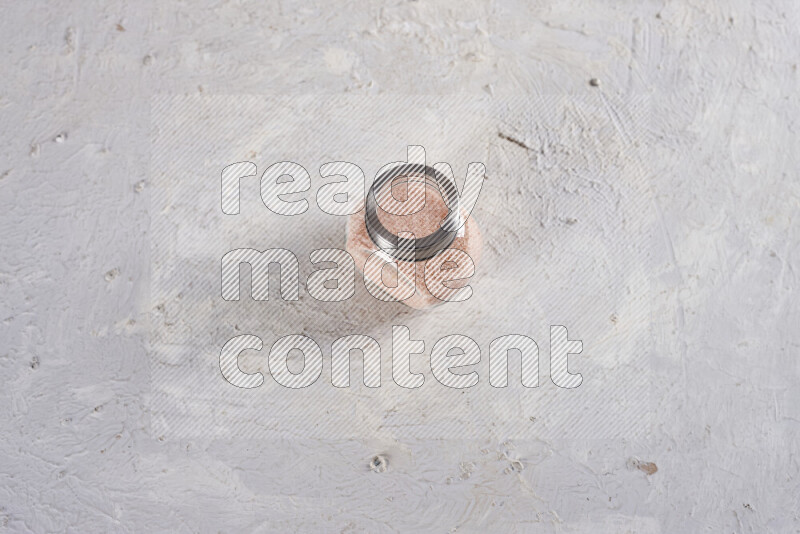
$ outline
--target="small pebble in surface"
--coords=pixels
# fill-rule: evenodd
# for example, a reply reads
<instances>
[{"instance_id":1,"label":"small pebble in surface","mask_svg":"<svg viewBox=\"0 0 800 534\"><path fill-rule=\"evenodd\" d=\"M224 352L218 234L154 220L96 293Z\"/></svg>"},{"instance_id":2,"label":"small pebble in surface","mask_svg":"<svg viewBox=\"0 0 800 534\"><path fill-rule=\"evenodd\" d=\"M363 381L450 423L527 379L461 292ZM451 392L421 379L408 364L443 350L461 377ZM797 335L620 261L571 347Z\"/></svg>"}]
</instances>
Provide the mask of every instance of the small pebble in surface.
<instances>
[{"instance_id":1,"label":"small pebble in surface","mask_svg":"<svg viewBox=\"0 0 800 534\"><path fill-rule=\"evenodd\" d=\"M652 475L658 471L657 465L653 462L643 462L636 458L630 458L627 463L629 469L637 469L643 472L648 476Z\"/></svg>"},{"instance_id":2,"label":"small pebble in surface","mask_svg":"<svg viewBox=\"0 0 800 534\"><path fill-rule=\"evenodd\" d=\"M388 468L388 461L384 456L380 455L375 455L371 460L369 465L371 470L378 473L384 473Z\"/></svg>"}]
</instances>

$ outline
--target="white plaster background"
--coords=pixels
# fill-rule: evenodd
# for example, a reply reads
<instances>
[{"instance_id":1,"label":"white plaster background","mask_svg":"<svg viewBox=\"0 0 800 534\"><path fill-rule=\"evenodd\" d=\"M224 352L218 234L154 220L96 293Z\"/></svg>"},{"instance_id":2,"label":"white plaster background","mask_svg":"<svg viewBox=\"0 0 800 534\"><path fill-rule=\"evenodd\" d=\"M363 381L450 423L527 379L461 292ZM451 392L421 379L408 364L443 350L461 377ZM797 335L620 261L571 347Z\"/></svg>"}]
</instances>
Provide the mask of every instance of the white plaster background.
<instances>
[{"instance_id":1,"label":"white plaster background","mask_svg":"<svg viewBox=\"0 0 800 534\"><path fill-rule=\"evenodd\" d=\"M350 3L244 3L4 2L0 10L3 76L0 85L0 238L0 528L13 532L294 531L796 532L800 527L800 438L798 247L798 64L800 7L796 2L433 2L422 0L379 6ZM147 332L152 313L147 292L149 99L153 93L199 93L212 93L548 93L600 91L612 96L646 94L653 102L651 179L665 257L655 283L653 383L656 420L647 439L633 441L384 440L160 441L149 436ZM388 471L376 474L367 464L376 453L388 458ZM647 475L644 462L655 462L659 470Z\"/></svg>"}]
</instances>

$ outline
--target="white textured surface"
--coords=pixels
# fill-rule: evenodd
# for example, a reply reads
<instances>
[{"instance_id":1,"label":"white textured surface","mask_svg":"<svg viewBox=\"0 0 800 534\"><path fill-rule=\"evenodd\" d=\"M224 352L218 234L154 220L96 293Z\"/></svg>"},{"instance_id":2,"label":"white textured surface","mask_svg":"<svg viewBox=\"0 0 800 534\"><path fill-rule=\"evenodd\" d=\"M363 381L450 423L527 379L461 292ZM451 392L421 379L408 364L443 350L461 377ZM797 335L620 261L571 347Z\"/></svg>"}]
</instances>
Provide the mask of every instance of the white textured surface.
<instances>
[{"instance_id":1,"label":"white textured surface","mask_svg":"<svg viewBox=\"0 0 800 534\"><path fill-rule=\"evenodd\" d=\"M0 425L0 527L13 531L395 531L716 532L795 532L799 527L800 393L798 283L800 202L797 74L800 10L795 2L631 2L589 6L584 2L438 3L423 1L377 7L340 3L254 5L236 2L178 4L178 10L154 3L5 3L0 12L4 79L0 83L0 200L3 209L0 245ZM641 441L384 441L161 441L149 437L147 331L148 210L149 98L152 93L199 93L390 92L515 94L600 91L610 95L646 94L653 101L651 177L665 258L654 282L658 295L653 315L657 348L651 392L658 410L650 436ZM369 468L375 453L387 457L388 470ZM647 475L649 461L659 470Z\"/></svg>"}]
</instances>

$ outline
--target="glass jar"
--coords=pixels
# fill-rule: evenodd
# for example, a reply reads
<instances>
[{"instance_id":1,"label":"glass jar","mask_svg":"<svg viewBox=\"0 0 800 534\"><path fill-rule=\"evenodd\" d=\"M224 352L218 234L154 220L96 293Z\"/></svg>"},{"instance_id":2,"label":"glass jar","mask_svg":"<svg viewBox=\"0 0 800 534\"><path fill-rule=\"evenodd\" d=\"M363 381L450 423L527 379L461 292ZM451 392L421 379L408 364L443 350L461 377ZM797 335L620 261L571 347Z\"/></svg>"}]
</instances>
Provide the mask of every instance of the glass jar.
<instances>
[{"instance_id":1,"label":"glass jar","mask_svg":"<svg viewBox=\"0 0 800 534\"><path fill-rule=\"evenodd\" d=\"M476 221L459 207L458 194L454 181L431 167L417 164L403 164L380 174L370 189L364 209L348 217L346 248L355 261L356 266L364 275L365 285L372 295L383 301L399 301L415 309L426 309L444 302L466 300L471 293L468 283L480 259L482 250L482 237Z\"/></svg>"}]
</instances>

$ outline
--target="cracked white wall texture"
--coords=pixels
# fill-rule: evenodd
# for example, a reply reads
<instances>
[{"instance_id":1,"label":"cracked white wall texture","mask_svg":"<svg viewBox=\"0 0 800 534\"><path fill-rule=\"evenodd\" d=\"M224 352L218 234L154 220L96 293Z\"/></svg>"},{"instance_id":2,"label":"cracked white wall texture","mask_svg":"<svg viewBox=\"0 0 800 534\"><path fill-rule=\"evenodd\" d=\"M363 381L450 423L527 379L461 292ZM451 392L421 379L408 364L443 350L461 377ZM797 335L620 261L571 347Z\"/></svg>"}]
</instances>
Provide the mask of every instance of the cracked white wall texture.
<instances>
[{"instance_id":1,"label":"cracked white wall texture","mask_svg":"<svg viewBox=\"0 0 800 534\"><path fill-rule=\"evenodd\" d=\"M0 83L0 423L0 530L15 532L755 532L800 532L800 396L798 266L800 262L799 95L800 4L792 1L480 2L395 1L381 6L350 2L219 2L4 2L0 8L3 77ZM149 432L148 324L153 314L149 300L149 102L152 94L476 93L494 95L589 93L644 95L652 101L650 178L660 231L659 266L652 283L660 304L653 309L653 422L644 439L591 441L511 440L310 440L160 440Z\"/></svg>"}]
</instances>

